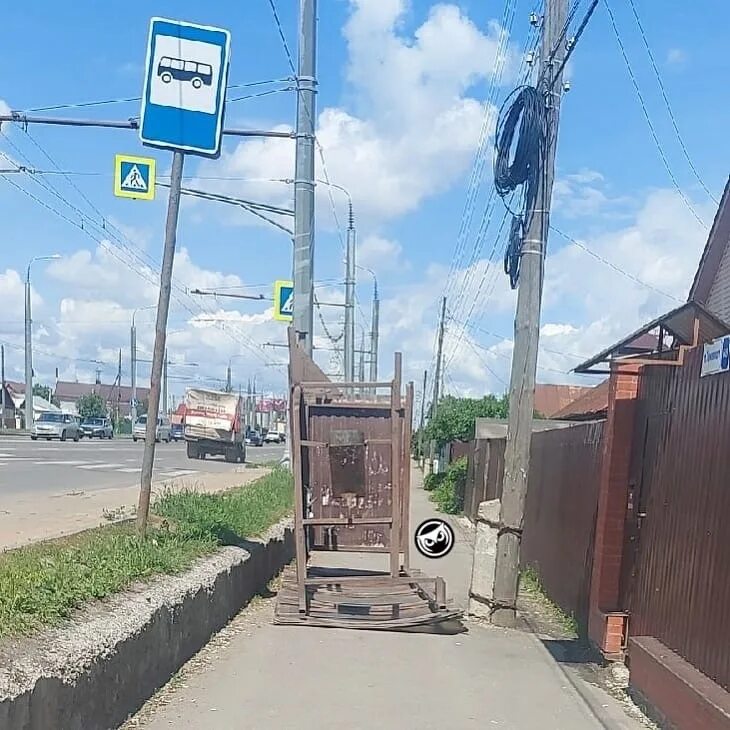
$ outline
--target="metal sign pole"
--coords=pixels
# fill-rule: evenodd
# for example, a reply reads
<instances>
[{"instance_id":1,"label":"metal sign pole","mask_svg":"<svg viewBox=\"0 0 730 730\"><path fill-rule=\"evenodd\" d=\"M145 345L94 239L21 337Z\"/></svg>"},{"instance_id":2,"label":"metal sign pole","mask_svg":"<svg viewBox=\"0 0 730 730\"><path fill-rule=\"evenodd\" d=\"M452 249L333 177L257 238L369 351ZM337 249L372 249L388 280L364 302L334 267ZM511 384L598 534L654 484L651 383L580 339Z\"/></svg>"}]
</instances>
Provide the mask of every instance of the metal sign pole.
<instances>
[{"instance_id":1,"label":"metal sign pole","mask_svg":"<svg viewBox=\"0 0 730 730\"><path fill-rule=\"evenodd\" d=\"M166 332L170 301L172 276L180 202L180 191L182 180L184 157L183 152L175 151L173 159L170 194L168 204L163 257L162 263L154 345L144 453L142 463L140 493L137 514L137 527L142 534L146 531L150 504L152 474L153 468L166 341Z\"/></svg>"}]
</instances>

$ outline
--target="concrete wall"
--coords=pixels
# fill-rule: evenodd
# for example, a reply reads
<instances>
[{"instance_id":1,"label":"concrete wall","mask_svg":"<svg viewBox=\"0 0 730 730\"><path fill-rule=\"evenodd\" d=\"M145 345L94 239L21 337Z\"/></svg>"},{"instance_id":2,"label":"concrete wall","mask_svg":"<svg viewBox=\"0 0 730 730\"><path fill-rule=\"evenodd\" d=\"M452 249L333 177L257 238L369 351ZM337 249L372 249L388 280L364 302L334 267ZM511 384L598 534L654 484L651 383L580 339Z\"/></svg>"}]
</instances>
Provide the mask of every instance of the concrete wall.
<instances>
[{"instance_id":1,"label":"concrete wall","mask_svg":"<svg viewBox=\"0 0 730 730\"><path fill-rule=\"evenodd\" d=\"M105 730L118 727L148 699L255 595L265 589L267 584L293 557L293 540L290 520L275 526L261 541L249 541L244 547L227 547L180 576L167 576L92 606L68 625L33 638L0 646L0 728L11 730Z\"/></svg>"}]
</instances>

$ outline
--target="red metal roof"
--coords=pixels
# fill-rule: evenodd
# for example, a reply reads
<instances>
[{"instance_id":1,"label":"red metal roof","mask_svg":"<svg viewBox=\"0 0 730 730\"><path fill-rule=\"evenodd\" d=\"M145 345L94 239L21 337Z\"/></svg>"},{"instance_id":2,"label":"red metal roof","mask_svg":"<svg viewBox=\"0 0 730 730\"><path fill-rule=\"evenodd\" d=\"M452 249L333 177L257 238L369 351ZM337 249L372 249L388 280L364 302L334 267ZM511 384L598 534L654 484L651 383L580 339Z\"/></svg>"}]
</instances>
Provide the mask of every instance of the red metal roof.
<instances>
[{"instance_id":1,"label":"red metal roof","mask_svg":"<svg viewBox=\"0 0 730 730\"><path fill-rule=\"evenodd\" d=\"M587 392L582 395L559 411L552 418L566 420L588 420L592 418L601 418L606 414L608 406L609 392L609 378L594 387L587 389Z\"/></svg>"},{"instance_id":2,"label":"red metal roof","mask_svg":"<svg viewBox=\"0 0 730 730\"><path fill-rule=\"evenodd\" d=\"M591 389L588 387L572 385L548 384L537 384L535 388L535 396L534 409L537 413L546 418L552 418L554 414Z\"/></svg>"}]
</instances>

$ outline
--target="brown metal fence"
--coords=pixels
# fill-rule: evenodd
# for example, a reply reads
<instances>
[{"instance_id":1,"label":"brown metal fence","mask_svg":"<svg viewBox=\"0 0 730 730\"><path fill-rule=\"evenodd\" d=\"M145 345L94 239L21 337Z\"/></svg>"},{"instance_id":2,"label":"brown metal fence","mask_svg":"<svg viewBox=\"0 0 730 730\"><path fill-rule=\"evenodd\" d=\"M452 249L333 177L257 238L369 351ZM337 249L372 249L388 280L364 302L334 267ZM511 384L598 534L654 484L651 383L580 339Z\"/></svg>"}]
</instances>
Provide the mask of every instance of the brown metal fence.
<instances>
[{"instance_id":1,"label":"brown metal fence","mask_svg":"<svg viewBox=\"0 0 730 730\"><path fill-rule=\"evenodd\" d=\"M730 517L730 377L726 374L700 378L702 348L690 353L682 367L653 366L644 368L639 391L639 419L636 425L636 444L642 465L636 487L636 511L639 525L637 559L629 591L631 616L629 629L632 636L649 635L657 638L727 690L730 686L730 540L728 529Z\"/></svg>"},{"instance_id":2,"label":"brown metal fence","mask_svg":"<svg viewBox=\"0 0 730 730\"><path fill-rule=\"evenodd\" d=\"M533 433L529 482L522 547L522 563L535 569L546 592L553 601L585 627L587 621L594 536L602 457L602 442L604 422L600 421L552 430ZM469 468L465 493L464 513L475 521L480 502L501 497L506 439L502 438L474 440L469 457Z\"/></svg>"},{"instance_id":3,"label":"brown metal fence","mask_svg":"<svg viewBox=\"0 0 730 730\"><path fill-rule=\"evenodd\" d=\"M469 461L467 480L465 487L464 512L472 521L476 521L479 504L484 501L492 500L501 496L504 467L504 454L506 442L504 438L494 438L490 439L479 439L472 442L468 455Z\"/></svg>"},{"instance_id":4,"label":"brown metal fence","mask_svg":"<svg viewBox=\"0 0 730 730\"><path fill-rule=\"evenodd\" d=\"M593 422L569 428L534 433L532 439L530 470L521 556L523 568L529 566L535 569L548 596L566 613L573 616L584 629L587 624L594 537L601 469L604 422Z\"/></svg>"}]
</instances>

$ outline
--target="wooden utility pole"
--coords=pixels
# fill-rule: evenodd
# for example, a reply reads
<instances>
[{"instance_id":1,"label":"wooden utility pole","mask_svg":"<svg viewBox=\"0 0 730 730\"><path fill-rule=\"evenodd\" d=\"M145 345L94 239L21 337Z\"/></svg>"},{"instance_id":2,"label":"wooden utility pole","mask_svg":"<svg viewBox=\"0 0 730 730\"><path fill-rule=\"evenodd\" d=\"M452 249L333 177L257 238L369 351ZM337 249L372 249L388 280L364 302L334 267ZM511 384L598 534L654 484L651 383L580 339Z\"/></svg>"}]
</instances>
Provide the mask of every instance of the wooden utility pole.
<instances>
[{"instance_id":1,"label":"wooden utility pole","mask_svg":"<svg viewBox=\"0 0 730 730\"><path fill-rule=\"evenodd\" d=\"M443 342L445 330L446 297L443 297L440 317L436 364L434 379L433 396L430 418L434 417L438 408L439 401L442 372ZM431 441L430 448L430 456L429 461L430 467L432 470L435 453L435 444Z\"/></svg>"},{"instance_id":2,"label":"wooden utility pole","mask_svg":"<svg viewBox=\"0 0 730 730\"><path fill-rule=\"evenodd\" d=\"M157 310L155 340L154 344L146 428L145 444L142 464L140 490L137 514L137 527L141 534L146 533L151 495L151 486L163 374L164 362L166 358L166 332L171 292L171 287L179 212L184 156L182 152L174 151L166 223L165 238L161 271L159 296Z\"/></svg>"},{"instance_id":3,"label":"wooden utility pole","mask_svg":"<svg viewBox=\"0 0 730 730\"><path fill-rule=\"evenodd\" d=\"M492 622L507 627L515 626L519 575L520 550L528 477L538 350L544 264L554 173L554 166L562 86L560 78L554 78L556 72L561 75L565 48L562 30L565 23L567 0L547 0L542 32L540 85L537 91L543 95L545 106L545 139L534 210L528 212L526 231L522 244L509 401L509 421L505 457L505 468L494 582Z\"/></svg>"},{"instance_id":4,"label":"wooden utility pole","mask_svg":"<svg viewBox=\"0 0 730 730\"><path fill-rule=\"evenodd\" d=\"M445 330L446 297L443 297L439 327L439 331L437 351L437 357L435 373L433 407L435 412L439 401L442 375L443 342Z\"/></svg>"},{"instance_id":5,"label":"wooden utility pole","mask_svg":"<svg viewBox=\"0 0 730 730\"><path fill-rule=\"evenodd\" d=\"M427 396L426 392L428 371L424 369L423 381L423 385L421 393L421 408L419 430L419 450L418 455L419 465L424 455L424 441L425 411Z\"/></svg>"}]
</instances>

